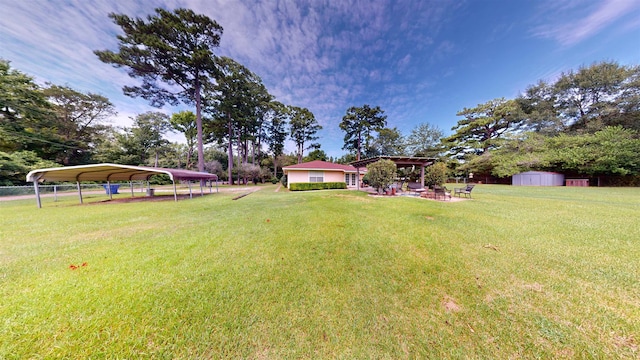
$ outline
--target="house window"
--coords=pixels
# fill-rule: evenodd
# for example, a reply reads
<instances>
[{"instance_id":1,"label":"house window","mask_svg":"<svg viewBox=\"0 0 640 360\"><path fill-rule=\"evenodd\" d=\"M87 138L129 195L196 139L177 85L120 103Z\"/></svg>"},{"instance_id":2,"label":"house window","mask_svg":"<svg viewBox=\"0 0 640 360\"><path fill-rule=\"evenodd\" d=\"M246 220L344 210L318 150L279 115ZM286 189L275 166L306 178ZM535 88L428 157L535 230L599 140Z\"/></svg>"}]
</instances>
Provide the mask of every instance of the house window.
<instances>
[{"instance_id":1,"label":"house window","mask_svg":"<svg viewBox=\"0 0 640 360\"><path fill-rule=\"evenodd\" d=\"M309 181L310 183L319 182L323 182L324 174L324 172L322 171L309 171Z\"/></svg>"},{"instance_id":2,"label":"house window","mask_svg":"<svg viewBox=\"0 0 640 360\"><path fill-rule=\"evenodd\" d=\"M350 176L349 174L345 174L345 182L348 187L349 184L349 176Z\"/></svg>"},{"instance_id":3,"label":"house window","mask_svg":"<svg viewBox=\"0 0 640 360\"><path fill-rule=\"evenodd\" d=\"M356 174L351 174L352 184L350 185L355 186L356 184Z\"/></svg>"}]
</instances>

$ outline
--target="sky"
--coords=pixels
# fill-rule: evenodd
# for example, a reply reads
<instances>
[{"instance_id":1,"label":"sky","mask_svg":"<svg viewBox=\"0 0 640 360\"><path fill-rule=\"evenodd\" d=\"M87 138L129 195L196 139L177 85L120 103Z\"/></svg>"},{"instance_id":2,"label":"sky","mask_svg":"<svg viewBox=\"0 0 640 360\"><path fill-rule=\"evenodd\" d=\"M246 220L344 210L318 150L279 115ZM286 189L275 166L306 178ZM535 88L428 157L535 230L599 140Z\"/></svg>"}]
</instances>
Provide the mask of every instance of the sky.
<instances>
[{"instance_id":1,"label":"sky","mask_svg":"<svg viewBox=\"0 0 640 360\"><path fill-rule=\"evenodd\" d=\"M261 77L268 90L278 101L311 110L323 129L319 132L321 148L334 159L347 153L342 149L344 134L338 126L349 106L380 106L387 117L387 125L407 135L419 124L428 123L450 134L460 118L455 113L496 98L514 98L540 80L553 81L563 73L603 61L615 61L622 65L640 65L640 0L396 0L147 0L143 1L121 0L0 0L0 58L10 61L12 67L33 77L40 84L47 82L107 96L115 106L119 114L109 121L116 126L132 126L131 117L147 111L158 111L143 99L124 96L121 87L140 83L124 71L99 61L93 50L117 50L119 27L108 17L109 13L125 14L131 17L146 17L159 7L171 10L181 7L206 15L218 22L224 30L217 54L233 58ZM171 134L170 141L182 141L180 134ZM166 107L160 110L169 114L180 109ZM292 153L295 147L289 142L285 150Z\"/></svg>"}]
</instances>

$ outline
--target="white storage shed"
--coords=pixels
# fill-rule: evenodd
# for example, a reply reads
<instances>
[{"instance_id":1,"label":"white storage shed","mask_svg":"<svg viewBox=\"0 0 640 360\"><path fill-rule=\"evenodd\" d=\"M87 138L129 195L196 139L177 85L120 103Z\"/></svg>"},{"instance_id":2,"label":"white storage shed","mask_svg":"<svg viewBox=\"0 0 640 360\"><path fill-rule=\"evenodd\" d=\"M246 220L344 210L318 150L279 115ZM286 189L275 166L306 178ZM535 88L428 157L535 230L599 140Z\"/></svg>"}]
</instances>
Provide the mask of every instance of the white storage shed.
<instances>
[{"instance_id":1,"label":"white storage shed","mask_svg":"<svg viewBox=\"0 0 640 360\"><path fill-rule=\"evenodd\" d=\"M512 176L512 185L517 186L564 186L564 175L559 173L551 172L530 171L517 174Z\"/></svg>"}]
</instances>

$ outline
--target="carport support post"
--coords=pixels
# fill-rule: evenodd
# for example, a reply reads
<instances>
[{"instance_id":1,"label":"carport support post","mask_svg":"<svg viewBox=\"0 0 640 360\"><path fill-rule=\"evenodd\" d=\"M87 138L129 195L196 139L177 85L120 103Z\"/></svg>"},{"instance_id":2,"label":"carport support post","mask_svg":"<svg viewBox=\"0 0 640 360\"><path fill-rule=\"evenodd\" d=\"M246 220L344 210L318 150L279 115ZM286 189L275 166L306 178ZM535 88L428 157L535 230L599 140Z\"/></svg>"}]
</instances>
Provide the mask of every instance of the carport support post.
<instances>
[{"instance_id":1,"label":"carport support post","mask_svg":"<svg viewBox=\"0 0 640 360\"><path fill-rule=\"evenodd\" d=\"M134 197L134 191L133 182L130 180L129 182L131 190L131 197Z\"/></svg>"},{"instance_id":2,"label":"carport support post","mask_svg":"<svg viewBox=\"0 0 640 360\"><path fill-rule=\"evenodd\" d=\"M174 196L174 201L177 202L177 191L176 184L174 179L172 179L173 184Z\"/></svg>"},{"instance_id":3,"label":"carport support post","mask_svg":"<svg viewBox=\"0 0 640 360\"><path fill-rule=\"evenodd\" d=\"M421 165L421 187L424 188L425 180L424 182L425 172L425 166L423 165Z\"/></svg>"},{"instance_id":4,"label":"carport support post","mask_svg":"<svg viewBox=\"0 0 640 360\"><path fill-rule=\"evenodd\" d=\"M34 182L34 186L36 198L38 208L41 208L41 202L39 189L38 180L35 180Z\"/></svg>"},{"instance_id":5,"label":"carport support post","mask_svg":"<svg viewBox=\"0 0 640 360\"><path fill-rule=\"evenodd\" d=\"M79 181L77 181L77 187L79 196L80 204L83 204L83 200L82 195L81 186Z\"/></svg>"},{"instance_id":6,"label":"carport support post","mask_svg":"<svg viewBox=\"0 0 640 360\"><path fill-rule=\"evenodd\" d=\"M202 180L198 183L200 183L200 188L201 196L204 196L203 187L203 181L204 181L206 180Z\"/></svg>"},{"instance_id":7,"label":"carport support post","mask_svg":"<svg viewBox=\"0 0 640 360\"><path fill-rule=\"evenodd\" d=\"M357 177L356 180L356 190L359 191L360 189L360 176L359 167L357 167L356 170Z\"/></svg>"},{"instance_id":8,"label":"carport support post","mask_svg":"<svg viewBox=\"0 0 640 360\"><path fill-rule=\"evenodd\" d=\"M107 180L107 189L108 189L107 191L109 195L110 200L112 200L112 194L111 189L110 182L111 181Z\"/></svg>"},{"instance_id":9,"label":"carport support post","mask_svg":"<svg viewBox=\"0 0 640 360\"><path fill-rule=\"evenodd\" d=\"M192 199L192 185L191 180L188 181L189 191L190 199Z\"/></svg>"}]
</instances>

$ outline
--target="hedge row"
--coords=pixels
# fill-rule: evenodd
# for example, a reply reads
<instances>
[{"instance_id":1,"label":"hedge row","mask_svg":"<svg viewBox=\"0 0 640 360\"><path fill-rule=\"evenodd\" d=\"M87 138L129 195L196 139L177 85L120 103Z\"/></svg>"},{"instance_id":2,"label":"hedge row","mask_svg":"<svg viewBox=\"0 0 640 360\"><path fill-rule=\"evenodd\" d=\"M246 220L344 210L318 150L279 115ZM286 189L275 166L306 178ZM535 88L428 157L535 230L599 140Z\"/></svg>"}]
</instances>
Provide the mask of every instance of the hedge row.
<instances>
[{"instance_id":1,"label":"hedge row","mask_svg":"<svg viewBox=\"0 0 640 360\"><path fill-rule=\"evenodd\" d=\"M346 183L342 182L325 182L323 183L294 183L290 184L290 190L293 191L321 190L326 189L346 189L347 187Z\"/></svg>"}]
</instances>

